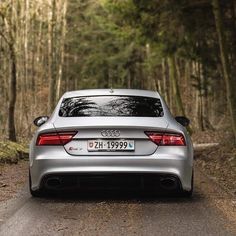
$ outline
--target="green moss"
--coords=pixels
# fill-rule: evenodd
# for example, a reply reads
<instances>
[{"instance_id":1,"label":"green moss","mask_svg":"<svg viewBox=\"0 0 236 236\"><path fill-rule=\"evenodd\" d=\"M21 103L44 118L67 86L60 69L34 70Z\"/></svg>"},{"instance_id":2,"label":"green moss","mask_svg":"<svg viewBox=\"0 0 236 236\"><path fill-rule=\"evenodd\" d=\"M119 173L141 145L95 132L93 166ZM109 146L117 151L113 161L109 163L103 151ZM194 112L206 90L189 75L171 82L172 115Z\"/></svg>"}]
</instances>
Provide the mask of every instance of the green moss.
<instances>
[{"instance_id":1,"label":"green moss","mask_svg":"<svg viewBox=\"0 0 236 236\"><path fill-rule=\"evenodd\" d=\"M21 159L29 158L28 157L28 148L25 146L21 144L9 141L4 141L0 142L0 163L8 163L13 164L11 163L16 163Z\"/></svg>"}]
</instances>

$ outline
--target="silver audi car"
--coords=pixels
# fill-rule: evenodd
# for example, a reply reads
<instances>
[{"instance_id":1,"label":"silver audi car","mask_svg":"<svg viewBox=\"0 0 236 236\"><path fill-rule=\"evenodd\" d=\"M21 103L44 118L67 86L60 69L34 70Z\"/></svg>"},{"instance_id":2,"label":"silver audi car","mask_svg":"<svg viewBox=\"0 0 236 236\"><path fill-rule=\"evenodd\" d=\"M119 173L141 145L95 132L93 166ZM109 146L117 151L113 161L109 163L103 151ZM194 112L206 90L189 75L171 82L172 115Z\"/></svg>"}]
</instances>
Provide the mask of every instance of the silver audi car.
<instances>
[{"instance_id":1,"label":"silver audi car","mask_svg":"<svg viewBox=\"0 0 236 236\"><path fill-rule=\"evenodd\" d=\"M114 188L119 187L142 189L146 187L158 191L177 192L185 196L191 196L193 189L193 148L191 140L185 126L189 125L189 120L183 116L173 117L170 112L165 102L158 92L152 91L125 89L97 89L93 90L84 90L67 92L63 95L50 118L46 116L40 116L34 120L34 124L39 127L32 140L30 146L29 186L32 196L41 196L45 190L63 190L77 188L86 189L100 187Z\"/></svg>"}]
</instances>

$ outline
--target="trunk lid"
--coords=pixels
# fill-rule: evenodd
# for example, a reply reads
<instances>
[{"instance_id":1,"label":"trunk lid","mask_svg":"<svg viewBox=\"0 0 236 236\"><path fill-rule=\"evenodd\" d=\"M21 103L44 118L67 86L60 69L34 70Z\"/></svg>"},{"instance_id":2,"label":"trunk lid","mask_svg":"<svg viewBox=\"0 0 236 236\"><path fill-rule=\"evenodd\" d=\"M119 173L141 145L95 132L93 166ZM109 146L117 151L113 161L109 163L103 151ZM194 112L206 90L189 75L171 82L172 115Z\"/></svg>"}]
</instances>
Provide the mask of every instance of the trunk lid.
<instances>
[{"instance_id":1,"label":"trunk lid","mask_svg":"<svg viewBox=\"0 0 236 236\"><path fill-rule=\"evenodd\" d=\"M162 117L149 118L143 117L58 117L54 124L57 131L77 131L77 134L73 138L73 140L66 144L64 147L67 152L72 155L76 155L81 156L81 155L92 156L100 155L104 156L106 155L111 156L120 155L118 156L128 155L132 156L139 155L149 155L153 154L156 150L158 146L151 141L144 133L146 131L159 131L164 132L168 125L167 121ZM89 141L108 141L134 141L134 150L104 151L105 150L93 151L88 151L88 145Z\"/></svg>"}]
</instances>

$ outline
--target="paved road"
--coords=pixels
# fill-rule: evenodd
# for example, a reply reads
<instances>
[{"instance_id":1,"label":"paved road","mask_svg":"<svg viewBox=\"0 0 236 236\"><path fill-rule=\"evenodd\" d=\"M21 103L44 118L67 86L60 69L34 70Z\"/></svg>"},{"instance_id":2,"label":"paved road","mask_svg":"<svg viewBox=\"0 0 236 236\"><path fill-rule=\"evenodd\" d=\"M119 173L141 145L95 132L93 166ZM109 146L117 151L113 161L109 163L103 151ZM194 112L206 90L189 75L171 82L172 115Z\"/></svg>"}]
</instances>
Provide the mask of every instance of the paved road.
<instances>
[{"instance_id":1,"label":"paved road","mask_svg":"<svg viewBox=\"0 0 236 236\"><path fill-rule=\"evenodd\" d=\"M109 196L93 196L74 197L64 196L44 198L43 199L31 198L27 191L26 187L19 194L17 198L0 204L0 236L6 236L19 235L23 236L27 235L48 235L52 236L57 235L147 235L178 235L182 236L187 235L210 235L215 236L220 235L224 236L233 235L234 225L230 220L216 205L226 201L227 202L232 200L228 195L221 192L216 191L217 188L211 188L212 183L197 170L195 174L196 176L196 187L194 197L191 199L154 197L148 196L144 197L127 195L124 193L118 197L114 194Z\"/></svg>"}]
</instances>

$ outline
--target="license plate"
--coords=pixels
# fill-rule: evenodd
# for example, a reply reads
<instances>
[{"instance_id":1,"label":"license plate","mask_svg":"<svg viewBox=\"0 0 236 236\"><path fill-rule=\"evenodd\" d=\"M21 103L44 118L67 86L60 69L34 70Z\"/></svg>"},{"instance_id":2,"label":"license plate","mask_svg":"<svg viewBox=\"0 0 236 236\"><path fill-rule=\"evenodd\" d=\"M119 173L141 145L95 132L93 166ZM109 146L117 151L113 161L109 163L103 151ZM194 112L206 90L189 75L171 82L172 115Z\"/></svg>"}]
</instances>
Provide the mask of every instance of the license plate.
<instances>
[{"instance_id":1,"label":"license plate","mask_svg":"<svg viewBox=\"0 0 236 236\"><path fill-rule=\"evenodd\" d=\"M88 140L87 145L88 152L89 151L126 151L134 151L134 141L132 140Z\"/></svg>"}]
</instances>

